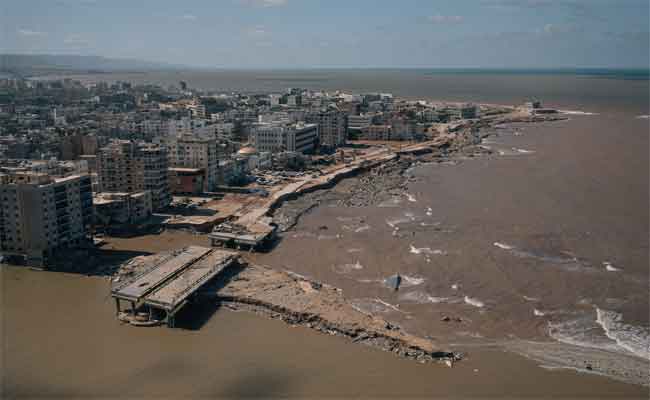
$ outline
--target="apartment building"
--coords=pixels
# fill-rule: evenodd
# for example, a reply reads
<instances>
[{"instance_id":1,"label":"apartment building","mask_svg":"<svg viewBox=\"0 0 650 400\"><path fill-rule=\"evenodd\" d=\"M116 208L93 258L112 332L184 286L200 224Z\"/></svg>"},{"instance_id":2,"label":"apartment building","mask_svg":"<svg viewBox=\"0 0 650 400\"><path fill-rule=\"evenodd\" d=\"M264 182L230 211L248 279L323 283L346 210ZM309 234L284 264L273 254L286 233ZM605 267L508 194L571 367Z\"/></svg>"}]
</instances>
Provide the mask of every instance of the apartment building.
<instances>
[{"instance_id":1,"label":"apartment building","mask_svg":"<svg viewBox=\"0 0 650 400\"><path fill-rule=\"evenodd\" d=\"M249 138L253 146L259 152L269 152L274 153L284 151L286 151L286 128L283 124L265 123L258 123L252 125L250 132Z\"/></svg>"},{"instance_id":2,"label":"apartment building","mask_svg":"<svg viewBox=\"0 0 650 400\"><path fill-rule=\"evenodd\" d=\"M94 219L96 226L106 226L127 224L135 224L150 217L153 211L151 193L147 191L131 193L96 193L93 198L94 212Z\"/></svg>"},{"instance_id":3,"label":"apartment building","mask_svg":"<svg viewBox=\"0 0 650 400\"><path fill-rule=\"evenodd\" d=\"M372 124L372 115L366 114L361 115L348 115L348 129L356 129L361 130L368 127Z\"/></svg>"},{"instance_id":4,"label":"apartment building","mask_svg":"<svg viewBox=\"0 0 650 400\"><path fill-rule=\"evenodd\" d=\"M460 118L463 119L474 119L478 117L478 108L476 105L472 104L463 104L459 109Z\"/></svg>"},{"instance_id":5,"label":"apartment building","mask_svg":"<svg viewBox=\"0 0 650 400\"><path fill-rule=\"evenodd\" d=\"M306 122L313 123L318 125L320 146L334 149L345 144L347 135L347 123L346 114L337 110L327 110L325 111L315 112L307 115Z\"/></svg>"},{"instance_id":6,"label":"apartment building","mask_svg":"<svg viewBox=\"0 0 650 400\"><path fill-rule=\"evenodd\" d=\"M391 140L392 136L392 126L383 124L385 125L371 125L364 130L362 135L359 139L368 140L381 140L385 141L387 140Z\"/></svg>"},{"instance_id":7,"label":"apartment building","mask_svg":"<svg viewBox=\"0 0 650 400\"><path fill-rule=\"evenodd\" d=\"M3 255L24 256L29 265L43 265L47 258L63 248L70 248L81 244L89 239L93 213L93 202L90 177L86 175L72 175L64 177L53 177L47 174L29 171L6 174L0 174L0 250Z\"/></svg>"},{"instance_id":8,"label":"apartment building","mask_svg":"<svg viewBox=\"0 0 650 400\"><path fill-rule=\"evenodd\" d=\"M146 190L151 192L153 210L164 208L171 203L168 174L168 161L167 150L163 147L154 144L121 140L111 142L108 146L101 149L97 158L97 168L100 188L101 192L124 193L132 193Z\"/></svg>"},{"instance_id":9,"label":"apartment building","mask_svg":"<svg viewBox=\"0 0 650 400\"><path fill-rule=\"evenodd\" d=\"M187 134L168 140L167 143L170 165L175 168L190 168L201 169L204 175L203 184L203 191L214 191L218 180L218 168L217 140L214 138L206 138Z\"/></svg>"},{"instance_id":10,"label":"apartment building","mask_svg":"<svg viewBox=\"0 0 650 400\"><path fill-rule=\"evenodd\" d=\"M305 153L312 153L315 149L318 137L318 125L299 123L289 125L270 123L259 123L253 125L250 136L252 144L258 152L269 152L274 153L286 151Z\"/></svg>"}]
</instances>

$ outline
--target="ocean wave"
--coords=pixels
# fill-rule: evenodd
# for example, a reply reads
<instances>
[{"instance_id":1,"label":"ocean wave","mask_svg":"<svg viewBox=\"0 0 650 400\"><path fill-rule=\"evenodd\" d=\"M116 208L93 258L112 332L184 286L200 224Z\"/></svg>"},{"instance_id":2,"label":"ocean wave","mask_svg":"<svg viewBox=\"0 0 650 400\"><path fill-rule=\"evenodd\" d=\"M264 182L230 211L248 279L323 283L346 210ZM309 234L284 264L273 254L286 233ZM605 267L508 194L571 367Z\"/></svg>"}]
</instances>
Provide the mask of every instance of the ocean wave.
<instances>
[{"instance_id":1,"label":"ocean wave","mask_svg":"<svg viewBox=\"0 0 650 400\"><path fill-rule=\"evenodd\" d=\"M332 267L333 271L340 274L345 274L350 273L354 271L362 270L364 268L362 264L361 265L359 261L355 261L357 262L352 264L351 263L340 265L336 265Z\"/></svg>"},{"instance_id":2,"label":"ocean wave","mask_svg":"<svg viewBox=\"0 0 650 400\"><path fill-rule=\"evenodd\" d=\"M581 347L586 347L616 352L621 350L617 344L605 336L601 327L597 324L592 315L588 315L577 318L558 322L548 322L548 333L550 337L562 343L568 344Z\"/></svg>"},{"instance_id":3,"label":"ocean wave","mask_svg":"<svg viewBox=\"0 0 650 400\"><path fill-rule=\"evenodd\" d=\"M354 230L355 233L358 233L366 231L370 229L371 227L368 225L362 225Z\"/></svg>"},{"instance_id":4,"label":"ocean wave","mask_svg":"<svg viewBox=\"0 0 650 400\"><path fill-rule=\"evenodd\" d=\"M563 110L559 110L560 113L568 115L581 115L588 116L599 115L598 113L588 112L583 111Z\"/></svg>"},{"instance_id":5,"label":"ocean wave","mask_svg":"<svg viewBox=\"0 0 650 400\"><path fill-rule=\"evenodd\" d=\"M406 196L409 202L417 202L417 199L412 195L407 193Z\"/></svg>"},{"instance_id":6,"label":"ocean wave","mask_svg":"<svg viewBox=\"0 0 650 400\"><path fill-rule=\"evenodd\" d=\"M593 270L595 269L586 265L580 260L574 256L569 257L565 256L550 255L517 249L516 247L504 243L494 242L494 246L507 251L516 256L522 258L527 258L536 259L545 262L555 264L568 265L567 270L577 270L579 269L584 270L590 269Z\"/></svg>"},{"instance_id":7,"label":"ocean wave","mask_svg":"<svg viewBox=\"0 0 650 400\"><path fill-rule=\"evenodd\" d=\"M496 151L498 155L503 156L519 156L525 154L531 154L535 153L535 151L513 147L509 149L497 149Z\"/></svg>"},{"instance_id":8,"label":"ocean wave","mask_svg":"<svg viewBox=\"0 0 650 400\"><path fill-rule=\"evenodd\" d=\"M609 311L596 307L596 318L591 314L582 316L575 319L553 323L549 321L548 328L549 336L560 342L581 347L593 348L626 354L631 354L650 361L650 328L623 323L622 314L614 311Z\"/></svg>"},{"instance_id":9,"label":"ocean wave","mask_svg":"<svg viewBox=\"0 0 650 400\"><path fill-rule=\"evenodd\" d=\"M346 250L348 251L346 252L351 253L356 253L361 252L364 250L360 248L351 248Z\"/></svg>"},{"instance_id":10,"label":"ocean wave","mask_svg":"<svg viewBox=\"0 0 650 400\"><path fill-rule=\"evenodd\" d=\"M601 326L604 331L606 336L617 343L617 345L638 356L645 359L650 360L650 329L646 327L641 327L623 323L622 314L613 311L609 311L596 308L597 317L596 322Z\"/></svg>"},{"instance_id":11,"label":"ocean wave","mask_svg":"<svg viewBox=\"0 0 650 400\"><path fill-rule=\"evenodd\" d=\"M637 119L649 119L650 117L650 115L640 115L635 118Z\"/></svg>"},{"instance_id":12,"label":"ocean wave","mask_svg":"<svg viewBox=\"0 0 650 400\"><path fill-rule=\"evenodd\" d=\"M539 298L526 296L526 295L521 296L527 301L532 302L539 302L540 300Z\"/></svg>"},{"instance_id":13,"label":"ocean wave","mask_svg":"<svg viewBox=\"0 0 650 400\"><path fill-rule=\"evenodd\" d=\"M622 270L619 268L614 267L612 263L607 261L606 261L602 263L605 267L606 271L611 272L618 272Z\"/></svg>"},{"instance_id":14,"label":"ocean wave","mask_svg":"<svg viewBox=\"0 0 650 400\"><path fill-rule=\"evenodd\" d=\"M412 302L420 304L436 304L446 302L451 298L445 297L438 297L432 296L425 292L421 291L412 291L400 295L399 298L400 301Z\"/></svg>"},{"instance_id":15,"label":"ocean wave","mask_svg":"<svg viewBox=\"0 0 650 400\"><path fill-rule=\"evenodd\" d=\"M405 275L401 275L402 280L401 282L401 286L404 287L410 287L419 285L425 282L425 278Z\"/></svg>"},{"instance_id":16,"label":"ocean wave","mask_svg":"<svg viewBox=\"0 0 650 400\"><path fill-rule=\"evenodd\" d=\"M484 302L481 301L475 298L470 298L472 297L465 296L464 298L464 302L469 305L480 308L482 308L485 306Z\"/></svg>"},{"instance_id":17,"label":"ocean wave","mask_svg":"<svg viewBox=\"0 0 650 400\"><path fill-rule=\"evenodd\" d=\"M582 313L580 312L563 309L551 310L544 310L536 308L532 311L535 316L551 316L551 315L555 316L562 315L574 315Z\"/></svg>"},{"instance_id":18,"label":"ocean wave","mask_svg":"<svg viewBox=\"0 0 650 400\"><path fill-rule=\"evenodd\" d=\"M532 154L536 152L532 150L528 150L519 148L512 148L512 150L522 154Z\"/></svg>"},{"instance_id":19,"label":"ocean wave","mask_svg":"<svg viewBox=\"0 0 650 400\"><path fill-rule=\"evenodd\" d=\"M506 250L510 250L514 249L514 247L507 244L502 243L498 242L494 242L493 245L499 248Z\"/></svg>"},{"instance_id":20,"label":"ocean wave","mask_svg":"<svg viewBox=\"0 0 650 400\"><path fill-rule=\"evenodd\" d=\"M426 215L428 216L432 216L433 214L433 212L431 208L429 206L426 211Z\"/></svg>"},{"instance_id":21,"label":"ocean wave","mask_svg":"<svg viewBox=\"0 0 650 400\"><path fill-rule=\"evenodd\" d=\"M413 221L410 219L412 218L396 218L398 219L386 220L386 224L392 228L398 228L398 225Z\"/></svg>"},{"instance_id":22,"label":"ocean wave","mask_svg":"<svg viewBox=\"0 0 650 400\"><path fill-rule=\"evenodd\" d=\"M446 255L446 252L442 251L443 250L435 249L433 250L429 247L416 248L416 247L411 244L409 252L413 254L420 255L418 254L435 255Z\"/></svg>"}]
</instances>

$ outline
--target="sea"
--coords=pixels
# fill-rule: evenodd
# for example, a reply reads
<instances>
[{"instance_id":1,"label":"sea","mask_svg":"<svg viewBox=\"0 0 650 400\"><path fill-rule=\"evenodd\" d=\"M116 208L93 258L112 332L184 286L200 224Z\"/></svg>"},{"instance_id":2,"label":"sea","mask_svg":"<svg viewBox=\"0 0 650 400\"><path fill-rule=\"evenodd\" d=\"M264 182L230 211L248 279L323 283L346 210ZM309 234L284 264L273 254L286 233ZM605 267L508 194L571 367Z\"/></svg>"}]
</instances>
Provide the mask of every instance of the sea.
<instances>
[{"instance_id":1,"label":"sea","mask_svg":"<svg viewBox=\"0 0 650 400\"><path fill-rule=\"evenodd\" d=\"M468 352L470 361L486 363L461 373L464 380L494 367L494 359L504 363L483 382L483 394L544 395L563 388L557 395L598 397L638 388L639 378L650 366L649 191L650 87L647 70L486 70L419 70L194 71L68 75L87 82L103 80L174 85L185 80L190 87L226 93L283 91L291 87L356 93L383 92L402 98L517 105L534 98L565 113L567 121L509 125L495 131L482 143L493 150L493 154L441 164L417 164L407 172L413 178L406 192L386 203L362 207L320 206L304 216L271 253L254 255L254 261L289 270L341 288L346 297L357 304L374 304L373 311L413 333L432 338L443 348ZM156 373L175 379L186 367L201 366L197 374L209 378L210 367L232 378L217 355L204 356L201 348L220 329L259 330L246 340L282 341L283 328L268 328L268 338L253 319L232 321L219 309L212 318L225 324L170 337L160 330L138 331L132 339L153 352L171 352L165 357L134 349L123 326L117 334L125 344L93 351L91 377L104 359L120 384L150 387ZM3 313L10 340L30 356L10 358L10 379L17 379L11 390L28 393L29 380L20 379L31 359L51 366L59 351L73 348L80 337L83 346L102 346L101 332L74 317L78 310L69 291L64 296L71 308L54 320L35 310L42 324L24 320L17 312L57 306L57 291L66 286L64 278L47 280L11 271L11 280L36 280L51 295L46 299L36 293L23 302L17 292L6 302L15 311ZM318 335L291 336L299 353L301 344L315 352L307 361L273 353L275 372L295 377L291 362L314 362L332 373L331 383L349 391L329 392L321 379L309 389L310 379L303 380L300 393L354 396L349 377L359 375L368 388L386 388L391 397L404 393L426 397L430 377L409 378L409 385L426 389L401 392L382 379L387 372L398 373L403 367L385 360L387 370L375 369L374 361L348 363L351 357L367 357L331 343L319 346ZM526 368L530 393L505 376L517 362L483 354L495 350L526 356L534 367ZM57 393L79 387L63 374L59 381L41 370L32 379ZM37 356L18 335L21 326L32 340L54 340L59 346ZM261 362L251 355L249 346L233 344L244 355L235 365L254 375ZM386 287L383 280L395 274L401 274L403 285L397 292ZM82 311L89 288L81 289L76 276L70 290L77 290ZM112 312L105 300L96 302L103 305L84 314ZM98 282L92 296L108 296ZM78 331L62 327L63 323L79 325ZM285 394L270 377L269 386ZM490 392L499 381L503 391ZM555 379L567 379L561 386L554 386ZM92 386L82 385L82 394L92 390ZM343 181L339 190L354 183ZM97 379L112 379L99 372ZM119 372L119 364L132 374ZM59 328L71 337L58 335Z\"/></svg>"}]
</instances>

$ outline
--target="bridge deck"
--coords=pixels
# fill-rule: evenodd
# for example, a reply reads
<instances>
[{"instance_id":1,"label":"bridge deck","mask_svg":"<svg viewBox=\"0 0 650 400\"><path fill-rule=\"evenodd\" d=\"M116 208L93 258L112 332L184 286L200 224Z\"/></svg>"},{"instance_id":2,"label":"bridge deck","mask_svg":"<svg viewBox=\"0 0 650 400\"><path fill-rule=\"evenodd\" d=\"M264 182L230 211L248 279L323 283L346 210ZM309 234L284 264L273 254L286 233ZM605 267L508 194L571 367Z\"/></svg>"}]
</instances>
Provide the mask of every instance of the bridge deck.
<instances>
[{"instance_id":1,"label":"bridge deck","mask_svg":"<svg viewBox=\"0 0 650 400\"><path fill-rule=\"evenodd\" d=\"M194 263L175 277L146 296L144 303L151 306L164 309L168 311L174 310L194 292L205 283L231 264L235 259L237 254L232 252L213 250L212 252Z\"/></svg>"},{"instance_id":2,"label":"bridge deck","mask_svg":"<svg viewBox=\"0 0 650 400\"><path fill-rule=\"evenodd\" d=\"M128 284L113 291L113 296L126 300L138 302L185 268L190 264L210 251L210 249L196 246L191 246L184 249L181 253L166 259L161 263L139 276L133 281Z\"/></svg>"}]
</instances>

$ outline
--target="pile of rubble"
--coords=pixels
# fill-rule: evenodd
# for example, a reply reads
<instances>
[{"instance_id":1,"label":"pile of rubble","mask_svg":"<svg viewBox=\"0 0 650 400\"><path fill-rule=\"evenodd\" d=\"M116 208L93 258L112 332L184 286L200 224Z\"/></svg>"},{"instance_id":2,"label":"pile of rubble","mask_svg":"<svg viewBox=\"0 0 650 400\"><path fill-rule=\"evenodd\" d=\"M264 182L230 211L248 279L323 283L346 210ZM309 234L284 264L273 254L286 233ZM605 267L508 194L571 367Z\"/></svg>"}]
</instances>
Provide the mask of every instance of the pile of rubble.
<instances>
[{"instance_id":1,"label":"pile of rubble","mask_svg":"<svg viewBox=\"0 0 650 400\"><path fill-rule=\"evenodd\" d=\"M240 235L245 235L250 233L248 229L244 226L231 222L224 222L214 227L214 231L215 231Z\"/></svg>"}]
</instances>

